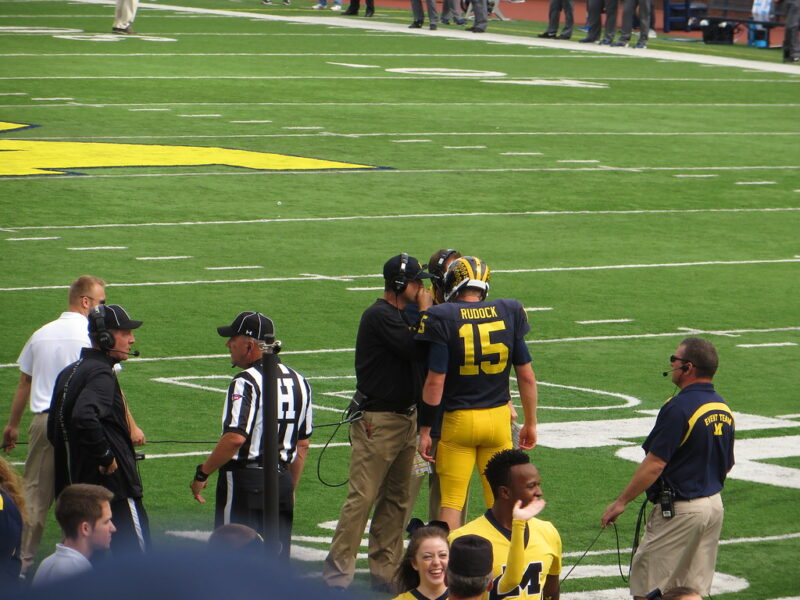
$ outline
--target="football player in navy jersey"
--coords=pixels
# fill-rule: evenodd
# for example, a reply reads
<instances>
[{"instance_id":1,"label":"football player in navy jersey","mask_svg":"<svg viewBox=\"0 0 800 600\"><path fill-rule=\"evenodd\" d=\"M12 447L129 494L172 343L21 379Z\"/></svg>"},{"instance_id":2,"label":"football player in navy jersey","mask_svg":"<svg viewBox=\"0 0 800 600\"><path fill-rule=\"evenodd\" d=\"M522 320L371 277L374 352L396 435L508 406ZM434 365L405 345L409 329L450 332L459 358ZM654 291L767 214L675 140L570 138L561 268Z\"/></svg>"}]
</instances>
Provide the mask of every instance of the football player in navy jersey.
<instances>
[{"instance_id":1,"label":"football player in navy jersey","mask_svg":"<svg viewBox=\"0 0 800 600\"><path fill-rule=\"evenodd\" d=\"M420 417L420 454L432 463L430 429L438 406L442 403L445 412L436 459L436 470L439 475L442 499L439 518L455 529L459 524L471 475L476 463L480 472L486 505L491 507L493 500L492 491L483 474L487 462L495 453L512 447L509 378L512 365L516 374L525 421L520 433L520 448L527 450L536 446L536 428L537 387L530 354L524 339L530 328L522 305L514 299L487 300L491 270L478 257L466 256L453 261L445 275L445 303L431 307L423 315L417 339L429 342L429 359Z\"/></svg>"}]
</instances>

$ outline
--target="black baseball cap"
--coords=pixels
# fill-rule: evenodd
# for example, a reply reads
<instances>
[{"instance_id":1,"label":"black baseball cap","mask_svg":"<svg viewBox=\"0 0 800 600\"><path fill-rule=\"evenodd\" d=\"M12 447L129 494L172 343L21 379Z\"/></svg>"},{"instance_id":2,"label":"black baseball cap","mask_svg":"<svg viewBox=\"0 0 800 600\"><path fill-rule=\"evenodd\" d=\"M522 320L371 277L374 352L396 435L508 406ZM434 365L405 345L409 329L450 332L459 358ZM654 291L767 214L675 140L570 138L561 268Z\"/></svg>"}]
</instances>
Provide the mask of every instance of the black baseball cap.
<instances>
[{"instance_id":1,"label":"black baseball cap","mask_svg":"<svg viewBox=\"0 0 800 600\"><path fill-rule=\"evenodd\" d=\"M477 535L470 534L458 537L451 543L448 564L448 570L457 575L472 577L480 577L491 573L493 569L493 547L487 539Z\"/></svg>"},{"instance_id":2,"label":"black baseball cap","mask_svg":"<svg viewBox=\"0 0 800 600\"><path fill-rule=\"evenodd\" d=\"M93 308L92 310L102 314L105 329L110 330L131 330L140 327L144 321L133 320L122 306L113 304L107 305L99 305ZM90 331L95 332L97 328L94 319L90 319L89 326Z\"/></svg>"},{"instance_id":3,"label":"black baseball cap","mask_svg":"<svg viewBox=\"0 0 800 600\"><path fill-rule=\"evenodd\" d=\"M412 281L420 279L426 279L431 277L430 273L424 272L423 268L417 259L407 254L400 254L389 259L385 264L383 270L383 275L385 280L393 280L404 275L408 281Z\"/></svg>"},{"instance_id":4,"label":"black baseball cap","mask_svg":"<svg viewBox=\"0 0 800 600\"><path fill-rule=\"evenodd\" d=\"M274 342L274 325L271 319L258 312L246 311L238 314L230 325L217 327L218 334L223 337L232 337L238 335L244 335L259 340L271 343Z\"/></svg>"}]
</instances>

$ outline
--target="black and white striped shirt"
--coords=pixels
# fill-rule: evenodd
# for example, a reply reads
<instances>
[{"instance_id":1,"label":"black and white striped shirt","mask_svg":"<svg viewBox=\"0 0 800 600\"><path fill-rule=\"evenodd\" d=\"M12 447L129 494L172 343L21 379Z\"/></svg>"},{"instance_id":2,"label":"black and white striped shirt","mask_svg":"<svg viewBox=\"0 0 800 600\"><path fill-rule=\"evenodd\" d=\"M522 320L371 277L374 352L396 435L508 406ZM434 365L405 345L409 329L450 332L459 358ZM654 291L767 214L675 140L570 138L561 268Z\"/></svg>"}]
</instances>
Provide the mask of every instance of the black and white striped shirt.
<instances>
[{"instance_id":1,"label":"black and white striped shirt","mask_svg":"<svg viewBox=\"0 0 800 600\"><path fill-rule=\"evenodd\" d=\"M237 433L247 438L233 459L239 462L261 460L263 421L262 423L261 387L262 379L259 361L234 377L229 385L222 423L223 434L230 432ZM312 389L303 376L282 363L278 363L277 401L279 461L286 466L294 460L298 440L310 438L313 429L312 408Z\"/></svg>"}]
</instances>

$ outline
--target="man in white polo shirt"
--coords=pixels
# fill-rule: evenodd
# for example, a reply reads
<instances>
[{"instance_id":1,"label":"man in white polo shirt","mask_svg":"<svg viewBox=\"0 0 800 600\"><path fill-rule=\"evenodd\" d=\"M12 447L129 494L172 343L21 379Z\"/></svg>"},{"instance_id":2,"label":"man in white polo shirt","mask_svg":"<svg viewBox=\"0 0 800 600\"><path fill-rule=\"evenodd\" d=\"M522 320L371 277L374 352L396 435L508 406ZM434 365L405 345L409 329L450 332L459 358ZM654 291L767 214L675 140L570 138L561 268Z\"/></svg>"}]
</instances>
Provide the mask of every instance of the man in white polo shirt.
<instances>
[{"instance_id":1,"label":"man in white polo shirt","mask_svg":"<svg viewBox=\"0 0 800 600\"><path fill-rule=\"evenodd\" d=\"M59 318L43 326L34 333L25 345L18 359L20 379L14 395L8 423L3 432L2 446L8 454L15 446L19 436L19 426L26 403L30 398L30 408L34 415L30 425L24 484L28 518L23 529L21 556L23 577L30 569L43 535L48 511L54 500L53 448L47 438L46 425L55 379L62 369L79 358L81 348L90 346L87 315L94 306L105 303L105 281L96 277L84 274L72 283L69 290L69 307ZM132 439L136 445L144 444L144 435L129 416Z\"/></svg>"}]
</instances>

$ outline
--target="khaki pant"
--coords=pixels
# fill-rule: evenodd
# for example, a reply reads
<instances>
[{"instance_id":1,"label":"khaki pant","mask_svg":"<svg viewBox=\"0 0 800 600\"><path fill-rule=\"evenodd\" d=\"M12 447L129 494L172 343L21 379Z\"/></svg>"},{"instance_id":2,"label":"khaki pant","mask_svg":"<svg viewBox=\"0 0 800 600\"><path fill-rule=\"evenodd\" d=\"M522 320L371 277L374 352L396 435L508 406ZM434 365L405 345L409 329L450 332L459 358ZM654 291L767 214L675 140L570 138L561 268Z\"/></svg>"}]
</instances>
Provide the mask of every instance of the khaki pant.
<instances>
[{"instance_id":1,"label":"khaki pant","mask_svg":"<svg viewBox=\"0 0 800 600\"><path fill-rule=\"evenodd\" d=\"M670 519L663 518L658 504L652 511L648 520L645 535L632 561L630 577L630 590L632 595L644 597L657 587L664 591L677 586L691 587L699 591L703 597L709 594L715 570L718 545L724 514L724 509L720 495L716 494L712 496L683 501L675 501L674 516Z\"/></svg>"},{"instance_id":2,"label":"khaki pant","mask_svg":"<svg viewBox=\"0 0 800 600\"><path fill-rule=\"evenodd\" d=\"M416 415L403 415L387 412L368 412L361 421L351 424L350 435L352 448L351 455L348 496L342 508L329 553L325 560L322 577L328 586L348 587L353 579L357 555L370 512L374 508L369 534L368 555L372 587L381 587L391 584L403 555L403 536L407 519L413 503L410 492L411 466L416 447Z\"/></svg>"},{"instance_id":3,"label":"khaki pant","mask_svg":"<svg viewBox=\"0 0 800 600\"><path fill-rule=\"evenodd\" d=\"M116 4L113 28L127 29L132 24L135 19L138 7L138 0L117 0Z\"/></svg>"},{"instance_id":4,"label":"khaki pant","mask_svg":"<svg viewBox=\"0 0 800 600\"><path fill-rule=\"evenodd\" d=\"M54 499L54 467L53 448L47 437L47 413L37 413L32 419L29 430L29 442L24 475L24 492L28 519L23 528L21 549L22 573L26 573L32 565L42 539L49 509Z\"/></svg>"}]
</instances>

